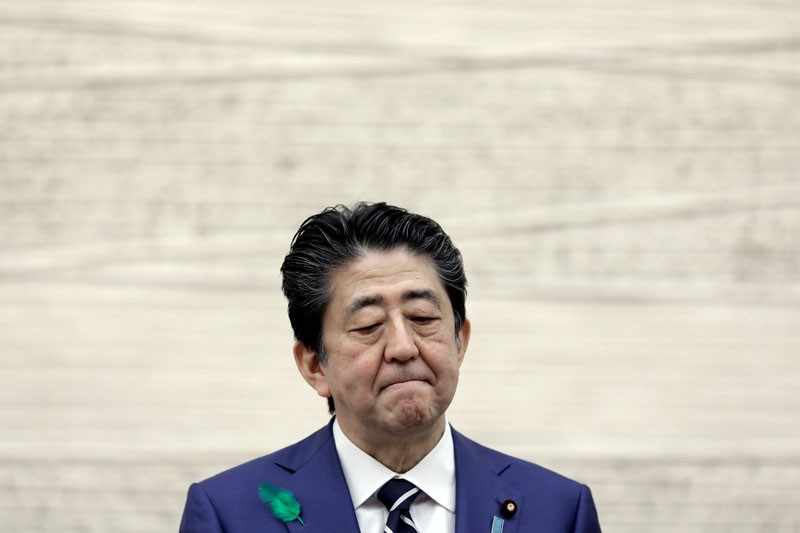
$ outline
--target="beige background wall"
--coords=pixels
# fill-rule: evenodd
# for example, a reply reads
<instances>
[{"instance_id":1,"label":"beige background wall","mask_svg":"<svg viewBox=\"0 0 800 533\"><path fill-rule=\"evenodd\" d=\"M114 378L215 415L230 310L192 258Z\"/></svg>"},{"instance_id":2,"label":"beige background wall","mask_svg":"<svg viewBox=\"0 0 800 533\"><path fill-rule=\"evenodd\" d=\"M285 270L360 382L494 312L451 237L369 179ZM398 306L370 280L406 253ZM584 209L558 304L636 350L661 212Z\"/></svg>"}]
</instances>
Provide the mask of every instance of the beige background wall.
<instances>
[{"instance_id":1,"label":"beige background wall","mask_svg":"<svg viewBox=\"0 0 800 533\"><path fill-rule=\"evenodd\" d=\"M592 486L606 532L797 532L800 523L800 3L785 1L531 2L182 1L56 1L0 2L0 531L175 532L189 482L294 441L327 421L324 405L295 373L278 269L299 221L331 203L385 199L440 220L463 251L468 269L474 336L450 419L460 430L488 444L549 466Z\"/></svg>"}]
</instances>

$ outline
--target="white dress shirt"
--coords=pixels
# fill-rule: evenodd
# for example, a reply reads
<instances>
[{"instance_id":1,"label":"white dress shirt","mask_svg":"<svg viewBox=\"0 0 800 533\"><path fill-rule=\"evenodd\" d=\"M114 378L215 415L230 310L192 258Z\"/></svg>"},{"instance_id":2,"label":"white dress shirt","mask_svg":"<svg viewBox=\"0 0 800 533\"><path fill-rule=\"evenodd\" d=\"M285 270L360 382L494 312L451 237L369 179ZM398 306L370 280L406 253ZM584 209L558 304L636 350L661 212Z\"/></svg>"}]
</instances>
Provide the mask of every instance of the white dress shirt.
<instances>
[{"instance_id":1,"label":"white dress shirt","mask_svg":"<svg viewBox=\"0 0 800 533\"><path fill-rule=\"evenodd\" d=\"M403 474L395 473L359 448L345 435L335 419L333 426L334 441L351 497L361 533L383 533L388 515L387 509L377 498L376 493L387 481L395 477L405 479L417 486L422 493L415 499L410 508L410 514L420 533L454 533L456 492L455 461L451 429L448 423L442 437L436 445L415 467Z\"/></svg>"}]
</instances>

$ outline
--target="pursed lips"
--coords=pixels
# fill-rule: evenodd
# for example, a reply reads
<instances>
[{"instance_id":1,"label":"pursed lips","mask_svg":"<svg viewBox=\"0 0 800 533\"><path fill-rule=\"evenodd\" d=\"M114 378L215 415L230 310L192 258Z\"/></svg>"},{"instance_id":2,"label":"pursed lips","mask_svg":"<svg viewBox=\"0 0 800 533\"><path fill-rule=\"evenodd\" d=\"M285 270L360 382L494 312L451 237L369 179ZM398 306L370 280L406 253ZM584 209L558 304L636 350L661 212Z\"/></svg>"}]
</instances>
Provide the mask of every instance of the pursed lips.
<instances>
[{"instance_id":1,"label":"pursed lips","mask_svg":"<svg viewBox=\"0 0 800 533\"><path fill-rule=\"evenodd\" d=\"M429 383L429 380L422 377L404 377L399 379L391 380L386 384L379 389L382 391L392 386L412 382L420 382Z\"/></svg>"}]
</instances>

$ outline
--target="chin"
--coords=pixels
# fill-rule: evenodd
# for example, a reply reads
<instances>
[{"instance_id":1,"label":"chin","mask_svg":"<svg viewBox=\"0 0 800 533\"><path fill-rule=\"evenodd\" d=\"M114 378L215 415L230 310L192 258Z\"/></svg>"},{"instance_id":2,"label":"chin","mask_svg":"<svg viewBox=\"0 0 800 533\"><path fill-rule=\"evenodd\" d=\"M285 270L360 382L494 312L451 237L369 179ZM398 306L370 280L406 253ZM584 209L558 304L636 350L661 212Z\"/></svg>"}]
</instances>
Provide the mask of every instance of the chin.
<instances>
[{"instance_id":1,"label":"chin","mask_svg":"<svg viewBox=\"0 0 800 533\"><path fill-rule=\"evenodd\" d=\"M427 402L422 402L417 399L404 399L397 402L392 408L391 425L397 430L402 433L410 430L416 430L425 429L433 425L439 418Z\"/></svg>"}]
</instances>

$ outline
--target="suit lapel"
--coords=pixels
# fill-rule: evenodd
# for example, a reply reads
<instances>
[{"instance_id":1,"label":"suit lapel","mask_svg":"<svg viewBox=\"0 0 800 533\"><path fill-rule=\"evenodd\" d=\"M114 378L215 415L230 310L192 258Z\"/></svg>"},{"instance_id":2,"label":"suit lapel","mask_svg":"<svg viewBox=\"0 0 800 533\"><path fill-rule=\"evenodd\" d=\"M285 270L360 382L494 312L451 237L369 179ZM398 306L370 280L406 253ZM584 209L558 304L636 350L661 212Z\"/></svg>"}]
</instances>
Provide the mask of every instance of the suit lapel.
<instances>
[{"instance_id":1,"label":"suit lapel","mask_svg":"<svg viewBox=\"0 0 800 533\"><path fill-rule=\"evenodd\" d=\"M288 472L284 487L292 493L302 506L301 517L305 523L294 521L286 523L287 530L293 533L328 533L332 531L360 531L333 438L330 424L319 432L303 446L296 448L290 456L281 458L276 464ZM504 520L503 533L516 533L525 505L522 493L504 481L500 476L510 464L491 456L480 446L453 430L454 449L456 465L456 533L491 533L493 517L500 516L501 503L508 499L514 500L520 509L513 518Z\"/></svg>"},{"instance_id":2,"label":"suit lapel","mask_svg":"<svg viewBox=\"0 0 800 533\"><path fill-rule=\"evenodd\" d=\"M499 476L509 466L508 462L500 461L485 453L480 446L453 430L454 449L456 464L456 533L491 533L494 516L500 517L501 504L506 500L513 500L518 505L519 511L512 519L504 519L503 533L516 533L521 515L524 511L523 495Z\"/></svg>"},{"instance_id":3,"label":"suit lapel","mask_svg":"<svg viewBox=\"0 0 800 533\"><path fill-rule=\"evenodd\" d=\"M330 533L330 531L360 531L357 522L350 495L336 451L330 424L319 433L319 437L289 458L283 460L277 464L291 473L284 486L292 492L301 505L301 515L304 525L298 521L286 522L289 531L307 533Z\"/></svg>"}]
</instances>

